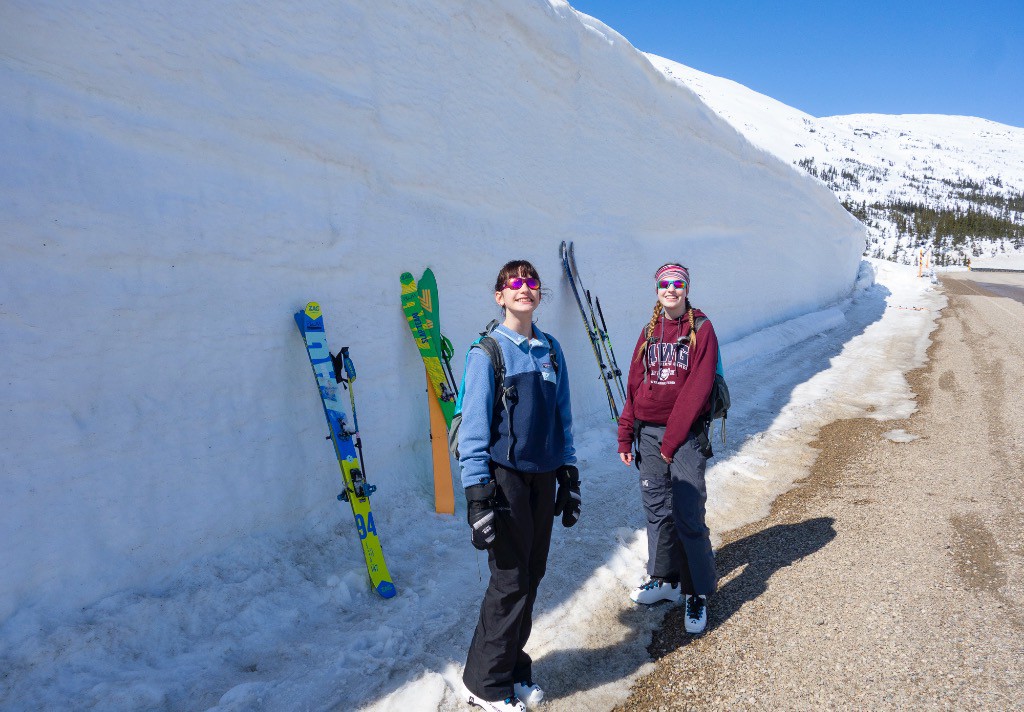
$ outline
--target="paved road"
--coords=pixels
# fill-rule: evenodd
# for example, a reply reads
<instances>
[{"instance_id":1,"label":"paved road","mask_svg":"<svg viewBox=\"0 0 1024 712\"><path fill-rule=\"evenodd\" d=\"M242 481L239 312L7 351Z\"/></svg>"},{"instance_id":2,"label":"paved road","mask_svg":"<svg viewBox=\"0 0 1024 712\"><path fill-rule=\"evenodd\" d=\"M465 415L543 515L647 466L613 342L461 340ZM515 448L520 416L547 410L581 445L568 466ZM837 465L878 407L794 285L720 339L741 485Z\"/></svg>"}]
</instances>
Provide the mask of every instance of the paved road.
<instances>
[{"instance_id":1,"label":"paved road","mask_svg":"<svg viewBox=\"0 0 1024 712\"><path fill-rule=\"evenodd\" d=\"M955 273L941 280L949 302L938 323L926 366L907 375L918 397L919 411L905 421L844 420L826 427L817 444L821 452L808 480L778 500L768 518L730 534L717 554L723 584L713 600L710 630L698 640L683 635L680 609L670 609L650 649L657 662L655 672L639 680L623 710L732 709L1024 709L1024 338L1024 274ZM905 443L893 430L917 437Z\"/></svg>"},{"instance_id":2,"label":"paved road","mask_svg":"<svg viewBox=\"0 0 1024 712\"><path fill-rule=\"evenodd\" d=\"M1013 299L1024 305L1024 273L989 273L975 272L960 280L969 291L975 289L981 292Z\"/></svg>"}]
</instances>

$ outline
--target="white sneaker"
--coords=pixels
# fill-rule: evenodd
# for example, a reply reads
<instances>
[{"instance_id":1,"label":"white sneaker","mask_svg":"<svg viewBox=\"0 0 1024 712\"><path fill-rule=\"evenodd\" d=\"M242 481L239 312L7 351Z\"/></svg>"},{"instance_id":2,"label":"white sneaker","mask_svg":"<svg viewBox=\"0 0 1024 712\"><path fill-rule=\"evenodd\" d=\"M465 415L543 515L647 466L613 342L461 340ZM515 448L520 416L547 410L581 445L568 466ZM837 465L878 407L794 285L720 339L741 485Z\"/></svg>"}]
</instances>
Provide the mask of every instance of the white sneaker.
<instances>
[{"instance_id":1,"label":"white sneaker","mask_svg":"<svg viewBox=\"0 0 1024 712\"><path fill-rule=\"evenodd\" d=\"M704 632L707 624L707 608L705 595L686 595L684 626L687 633L694 634L698 634Z\"/></svg>"},{"instance_id":2,"label":"white sneaker","mask_svg":"<svg viewBox=\"0 0 1024 712\"><path fill-rule=\"evenodd\" d=\"M474 705L490 712L526 712L525 705L517 697L513 696L500 701L487 701L480 698L467 690L466 693L466 700L469 704Z\"/></svg>"},{"instance_id":3,"label":"white sneaker","mask_svg":"<svg viewBox=\"0 0 1024 712\"><path fill-rule=\"evenodd\" d=\"M528 707L539 703L544 699L544 691L537 685L528 681L526 682L518 682L514 683L514 695Z\"/></svg>"},{"instance_id":4,"label":"white sneaker","mask_svg":"<svg viewBox=\"0 0 1024 712\"><path fill-rule=\"evenodd\" d=\"M662 601L679 602L682 597L681 589L678 583L670 584L658 578L652 578L633 590L630 595L631 600L637 603L650 605Z\"/></svg>"}]
</instances>

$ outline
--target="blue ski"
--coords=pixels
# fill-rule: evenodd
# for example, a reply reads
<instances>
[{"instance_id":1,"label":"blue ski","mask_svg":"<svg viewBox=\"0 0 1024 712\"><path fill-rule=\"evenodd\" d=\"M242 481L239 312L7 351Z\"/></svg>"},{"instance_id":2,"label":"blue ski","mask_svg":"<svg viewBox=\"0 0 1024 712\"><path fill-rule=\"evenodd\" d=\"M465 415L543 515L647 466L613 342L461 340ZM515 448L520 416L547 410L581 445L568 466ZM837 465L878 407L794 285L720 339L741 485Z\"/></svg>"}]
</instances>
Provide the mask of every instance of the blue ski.
<instances>
[{"instance_id":1,"label":"blue ski","mask_svg":"<svg viewBox=\"0 0 1024 712\"><path fill-rule=\"evenodd\" d=\"M370 506L369 495L377 488L366 483L353 440L356 433L348 429L346 417L338 397L338 384L327 342L319 303L311 302L293 316L303 337L318 386L324 411L330 430L330 435L341 470L344 488L338 499L350 503L372 586L384 599L395 596L396 590L385 562Z\"/></svg>"}]
</instances>

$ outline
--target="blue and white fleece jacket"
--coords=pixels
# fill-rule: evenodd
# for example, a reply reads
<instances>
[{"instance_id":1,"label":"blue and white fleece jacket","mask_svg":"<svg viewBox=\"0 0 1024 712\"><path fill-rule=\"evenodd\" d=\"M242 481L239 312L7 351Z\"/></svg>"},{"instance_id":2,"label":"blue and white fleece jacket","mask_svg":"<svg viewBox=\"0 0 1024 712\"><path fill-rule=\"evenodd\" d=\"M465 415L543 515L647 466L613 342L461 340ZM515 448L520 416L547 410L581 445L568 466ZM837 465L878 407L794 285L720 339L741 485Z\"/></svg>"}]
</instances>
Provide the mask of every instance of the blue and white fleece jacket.
<instances>
[{"instance_id":1,"label":"blue and white fleece jacket","mask_svg":"<svg viewBox=\"0 0 1024 712\"><path fill-rule=\"evenodd\" d=\"M572 435L572 421L567 367L560 345L552 338L549 345L546 335L535 328L533 338L527 338L499 324L490 334L501 348L505 363L504 388L514 387L515 396L508 401L508 413L500 403L496 406L494 369L485 350L471 347L467 355L462 387L457 406L462 415L459 437L460 464L463 487L468 487L491 480L490 461L503 467L524 472L548 472L564 465L577 463ZM550 358L553 349L558 362L557 375Z\"/></svg>"}]
</instances>

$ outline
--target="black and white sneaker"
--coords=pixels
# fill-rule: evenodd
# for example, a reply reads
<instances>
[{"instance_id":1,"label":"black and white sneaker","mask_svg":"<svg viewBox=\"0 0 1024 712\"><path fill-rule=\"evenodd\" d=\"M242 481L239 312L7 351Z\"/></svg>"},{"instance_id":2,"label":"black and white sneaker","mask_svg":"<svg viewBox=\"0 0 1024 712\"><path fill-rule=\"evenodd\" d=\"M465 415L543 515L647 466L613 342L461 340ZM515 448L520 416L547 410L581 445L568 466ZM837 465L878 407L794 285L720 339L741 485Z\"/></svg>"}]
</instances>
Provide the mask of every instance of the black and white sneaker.
<instances>
[{"instance_id":1,"label":"black and white sneaker","mask_svg":"<svg viewBox=\"0 0 1024 712\"><path fill-rule=\"evenodd\" d=\"M544 697L544 693L542 689L531 681L514 682L514 695L528 707L535 705L541 702Z\"/></svg>"},{"instance_id":2,"label":"black and white sneaker","mask_svg":"<svg viewBox=\"0 0 1024 712\"><path fill-rule=\"evenodd\" d=\"M706 628L707 622L707 608L705 595L686 595L684 626L687 633L695 634L703 633Z\"/></svg>"},{"instance_id":3,"label":"black and white sneaker","mask_svg":"<svg viewBox=\"0 0 1024 712\"><path fill-rule=\"evenodd\" d=\"M526 712L525 705L514 695L503 700L499 701L487 701L480 698L467 690L466 693L466 701L470 704L481 708L490 712Z\"/></svg>"},{"instance_id":4,"label":"black and white sneaker","mask_svg":"<svg viewBox=\"0 0 1024 712\"><path fill-rule=\"evenodd\" d=\"M637 603L649 605L662 601L679 602L682 597L681 589L678 583L671 584L657 577L653 577L633 590L630 595L631 600Z\"/></svg>"}]
</instances>

